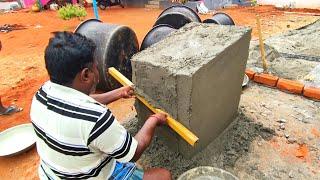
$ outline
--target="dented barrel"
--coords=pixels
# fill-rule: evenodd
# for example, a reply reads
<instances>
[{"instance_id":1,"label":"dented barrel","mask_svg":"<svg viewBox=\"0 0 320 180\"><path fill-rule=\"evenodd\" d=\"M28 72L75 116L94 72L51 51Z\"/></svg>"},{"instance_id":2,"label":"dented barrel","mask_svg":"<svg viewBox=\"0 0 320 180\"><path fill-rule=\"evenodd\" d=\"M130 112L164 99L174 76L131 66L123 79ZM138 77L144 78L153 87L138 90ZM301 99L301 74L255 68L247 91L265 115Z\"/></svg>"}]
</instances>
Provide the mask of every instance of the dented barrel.
<instances>
[{"instance_id":1,"label":"dented barrel","mask_svg":"<svg viewBox=\"0 0 320 180\"><path fill-rule=\"evenodd\" d=\"M197 13L195 12L190 8L186 6L182 5L174 5L176 6L172 6L164 10L159 16L154 25L155 26L156 26L160 24L166 24L170 25L176 29L178 29L180 28L186 24L192 22L201 22L201 20Z\"/></svg>"},{"instance_id":2,"label":"dented barrel","mask_svg":"<svg viewBox=\"0 0 320 180\"><path fill-rule=\"evenodd\" d=\"M213 15L211 19L207 19L202 22L205 23L212 23L220 25L235 25L235 24L232 18L227 14L222 12L218 12Z\"/></svg>"},{"instance_id":3,"label":"dented barrel","mask_svg":"<svg viewBox=\"0 0 320 180\"><path fill-rule=\"evenodd\" d=\"M152 28L147 34L144 38L141 45L140 49L141 51L160 41L167 37L169 34L177 30L171 26L167 24L161 24Z\"/></svg>"},{"instance_id":4,"label":"dented barrel","mask_svg":"<svg viewBox=\"0 0 320 180\"><path fill-rule=\"evenodd\" d=\"M98 64L98 68L100 76L100 81L97 88L104 90L112 90L121 86L112 77L108 75L107 70L110 67L114 67L129 79L132 79L131 57L138 52L139 48L138 40L134 31L128 27L120 25L116 25L112 24L104 23L99 20L94 19L90 19L83 22L76 28L75 33L79 33L93 40L97 46L94 57Z\"/></svg>"}]
</instances>

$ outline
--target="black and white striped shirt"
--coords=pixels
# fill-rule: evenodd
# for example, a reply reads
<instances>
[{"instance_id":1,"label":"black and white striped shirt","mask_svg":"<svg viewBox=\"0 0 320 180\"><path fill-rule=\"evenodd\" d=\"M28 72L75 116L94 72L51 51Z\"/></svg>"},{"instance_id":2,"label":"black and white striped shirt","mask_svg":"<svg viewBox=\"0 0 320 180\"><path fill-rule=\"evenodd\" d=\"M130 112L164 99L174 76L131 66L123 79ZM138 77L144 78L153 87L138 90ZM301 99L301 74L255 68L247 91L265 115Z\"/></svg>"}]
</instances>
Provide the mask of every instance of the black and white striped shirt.
<instances>
[{"instance_id":1,"label":"black and white striped shirt","mask_svg":"<svg viewBox=\"0 0 320 180\"><path fill-rule=\"evenodd\" d=\"M128 162L133 158L137 146L137 142L114 117L109 109L99 103L89 96L74 89L53 83L48 81L37 91L33 99L30 113L33 126L37 136L37 150L41 160L39 170L40 179L106 179L112 174L115 165L115 161L124 162Z\"/></svg>"}]
</instances>

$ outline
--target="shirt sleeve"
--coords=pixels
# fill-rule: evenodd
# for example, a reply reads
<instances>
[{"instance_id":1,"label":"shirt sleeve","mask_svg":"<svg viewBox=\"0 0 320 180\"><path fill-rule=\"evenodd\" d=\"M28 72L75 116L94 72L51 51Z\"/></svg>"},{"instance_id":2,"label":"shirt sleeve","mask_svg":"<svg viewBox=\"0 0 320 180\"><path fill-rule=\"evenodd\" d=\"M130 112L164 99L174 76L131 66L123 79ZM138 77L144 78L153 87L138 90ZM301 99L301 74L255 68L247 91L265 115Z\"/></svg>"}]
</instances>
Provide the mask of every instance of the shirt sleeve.
<instances>
[{"instance_id":1,"label":"shirt sleeve","mask_svg":"<svg viewBox=\"0 0 320 180\"><path fill-rule=\"evenodd\" d=\"M122 125L118 122L110 111L111 110L106 110L100 117L92 129L90 133L87 141L87 145L94 148L99 150L111 156L116 159L120 162L129 162L133 157L135 153L138 143L127 131Z\"/></svg>"}]
</instances>

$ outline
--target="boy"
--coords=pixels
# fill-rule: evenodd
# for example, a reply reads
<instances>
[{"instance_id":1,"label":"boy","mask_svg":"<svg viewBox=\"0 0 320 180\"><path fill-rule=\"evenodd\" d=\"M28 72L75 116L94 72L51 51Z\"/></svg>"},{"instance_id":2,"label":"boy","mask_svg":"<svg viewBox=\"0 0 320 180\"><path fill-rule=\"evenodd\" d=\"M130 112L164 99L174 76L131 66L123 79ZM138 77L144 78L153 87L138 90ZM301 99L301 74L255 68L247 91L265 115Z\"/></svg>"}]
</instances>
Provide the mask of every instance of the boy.
<instances>
[{"instance_id":1,"label":"boy","mask_svg":"<svg viewBox=\"0 0 320 180\"><path fill-rule=\"evenodd\" d=\"M37 149L40 159L39 175L41 179L140 179L171 179L171 175L168 170L160 168L154 168L144 171L137 168L133 162L137 160L150 143L157 125L166 124L166 116L163 114L155 114L149 117L134 138L120 125L110 111L103 104L107 104L120 98L129 98L133 94L132 87L124 87L102 94L88 96L95 91L95 88L99 81L99 75L96 63L93 58L96 47L92 41L81 35L68 32L56 32L46 48L45 53L45 60L46 68L50 77L50 81L46 82L36 93L31 106L31 118L34 129L37 135Z\"/></svg>"}]
</instances>

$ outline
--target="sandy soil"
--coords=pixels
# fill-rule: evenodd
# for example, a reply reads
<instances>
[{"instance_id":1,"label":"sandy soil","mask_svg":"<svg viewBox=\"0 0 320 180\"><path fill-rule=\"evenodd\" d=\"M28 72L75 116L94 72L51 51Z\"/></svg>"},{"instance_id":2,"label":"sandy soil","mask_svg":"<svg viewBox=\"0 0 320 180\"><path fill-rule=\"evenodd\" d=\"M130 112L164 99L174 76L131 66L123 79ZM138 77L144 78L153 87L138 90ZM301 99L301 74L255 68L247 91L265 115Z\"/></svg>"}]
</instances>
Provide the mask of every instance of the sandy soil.
<instances>
[{"instance_id":1,"label":"sandy soil","mask_svg":"<svg viewBox=\"0 0 320 180\"><path fill-rule=\"evenodd\" d=\"M39 13L33 13L25 11L14 13L0 14L0 25L7 24L18 24L22 25L27 29L5 33L1 33L0 38L3 47L0 53L0 96L6 105L15 104L24 108L22 112L10 116L0 117L0 131L19 124L30 122L29 111L31 100L34 93L48 78L44 68L43 53L45 47L52 32L65 30L72 31L81 22L76 19L68 21L60 20L55 12L48 11ZM248 141L244 141L246 149L236 150L235 156L221 156L217 161L207 162L213 166L224 167L243 178L251 172L243 161L246 161L245 156L251 164L254 170L254 163L265 161L276 155L269 152L277 152L281 154L281 148L288 149L293 152L293 157L297 157L294 152L305 151L305 147L308 147L307 153L311 158L307 161L303 159L304 155L298 154L298 162L312 162L310 166L313 170L315 174L319 173L314 164L319 168L319 160L315 160L316 156L308 144L300 146L296 143L288 145L285 139L268 130L266 134L268 138L262 138L261 146L252 143L260 133L253 130L254 135L250 137ZM314 16L299 15L293 14L288 15L281 11L269 6L264 6L260 7L236 8L222 10L232 15L237 25L244 25L253 27L253 38L257 38L257 32L255 22L255 15L259 13L262 18L262 24L264 35L268 36L306 25L314 21L318 18ZM105 22L127 25L133 29L136 33L140 42L151 27L161 11L160 10L120 8L112 8L105 11L99 11L101 19ZM35 148L23 154L13 157L0 157L0 169L1 179L37 179L37 167L39 158L36 153ZM177 157L178 162L179 156L171 152L167 154L165 149L161 151L152 147L166 148L158 145L158 141L157 138L150 149L141 160L141 164L145 167L157 165L166 159L162 157ZM122 100L109 105L120 121L134 118L133 100ZM244 92L244 96L247 96L248 101L255 103L256 108L260 107L261 99L268 103L273 101L274 96L269 98L263 97L260 99L252 98L270 91L276 93L276 91L254 85ZM319 125L312 122L317 122L318 118L310 123L307 127L314 127L311 131L300 127L305 124L297 124L292 120L293 125L292 129L298 132L303 137L312 137L319 141ZM162 163L163 166L170 166L176 176L194 165L202 164L196 160L194 164L182 163L180 169L176 169L174 165L175 161ZM247 124L250 128L255 127L257 122L250 120L241 120L246 118L245 114L251 111L251 106L243 105L247 111L241 110L239 118L241 123ZM258 116L260 123L276 122L276 118L271 119L261 115L257 112L253 112L253 115ZM302 98L296 103L307 102L311 105L303 106L304 110L316 109L311 101ZM279 93L278 98L286 97L290 98L295 96ZM88 9L88 19L93 17L92 9ZM280 110L276 113L270 112L271 114L280 115L287 115ZM266 169L269 171L261 170L261 172L269 172L265 175L272 175L272 169ZM282 168L286 170L291 164L285 162ZM259 154L267 155L264 160L258 156ZM153 154L152 152L160 152L159 156ZM200 17L203 19L208 18L209 15ZM292 103L291 100L282 103ZM162 158L162 160L157 163L154 162ZM286 107L291 111L293 107ZM249 150L255 154L248 154ZM309 177L308 173L302 177ZM257 128L262 128L261 123ZM236 139L231 142L238 142ZM272 145L274 148L268 148ZM230 158L233 160L224 160Z\"/></svg>"},{"instance_id":2,"label":"sandy soil","mask_svg":"<svg viewBox=\"0 0 320 180\"><path fill-rule=\"evenodd\" d=\"M163 138L158 137L139 162L144 168L161 166L170 169L173 173L175 177L192 168L200 166L212 166L221 168L227 170L242 179L320 179L319 129L320 125L320 102L314 102L303 97L284 93L275 89L259 86L256 84L250 84L248 88L244 90L241 97L240 106L237 117L224 133L201 152L191 159L186 159L177 153L171 151L164 145ZM299 80L306 75L316 66L320 64L320 62L312 62L301 59L287 59L281 56L280 52L289 52L293 54L301 54L317 56L320 49L317 41L312 41L312 39L320 39L319 36L320 21L300 30L295 30L271 37L266 39L266 47L269 65L269 69L272 73L281 77ZM248 67L261 67L260 52L256 42L254 40L251 44L250 54ZM140 128L134 126L137 120L133 119L128 122L127 126L133 133Z\"/></svg>"},{"instance_id":3,"label":"sandy soil","mask_svg":"<svg viewBox=\"0 0 320 180\"><path fill-rule=\"evenodd\" d=\"M199 166L212 166L224 169L243 179L320 179L320 162L319 158L320 154L319 134L320 120L320 102L311 101L299 96L289 94L273 89L257 85L253 83L248 88L244 90L241 99L237 118L219 137L206 148L191 159L184 159L180 154L170 151L164 144L159 137L155 139L151 146L138 162L144 168L161 166L170 169L176 178L182 173L192 168ZM135 126L137 119L132 119L126 122L126 127L133 133L139 128Z\"/></svg>"},{"instance_id":4,"label":"sandy soil","mask_svg":"<svg viewBox=\"0 0 320 180\"><path fill-rule=\"evenodd\" d=\"M290 31L265 39L266 58L268 63L268 71L277 76L284 78L296 80L300 81L305 84L316 87L320 87L320 76L319 72L320 66L320 46L317 40L320 39L320 20L317 20L316 22L300 29ZM252 41L250 47L250 55L248 59L247 68L255 69L260 68L261 70L262 66L259 45L257 41Z\"/></svg>"}]
</instances>

